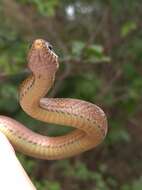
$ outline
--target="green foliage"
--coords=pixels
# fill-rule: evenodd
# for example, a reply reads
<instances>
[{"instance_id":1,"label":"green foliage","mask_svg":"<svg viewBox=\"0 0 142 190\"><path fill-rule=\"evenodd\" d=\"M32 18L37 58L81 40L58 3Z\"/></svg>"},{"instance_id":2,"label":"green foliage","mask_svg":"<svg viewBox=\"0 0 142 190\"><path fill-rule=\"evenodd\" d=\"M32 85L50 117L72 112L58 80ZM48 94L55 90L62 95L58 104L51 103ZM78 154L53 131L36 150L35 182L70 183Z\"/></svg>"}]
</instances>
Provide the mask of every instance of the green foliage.
<instances>
[{"instance_id":1,"label":"green foliage","mask_svg":"<svg viewBox=\"0 0 142 190\"><path fill-rule=\"evenodd\" d=\"M59 0L47 0L49 1L41 0L20 0L21 3L26 4L35 5L37 9L38 12L43 16L53 16L55 12L55 7L56 9L59 4ZM19 2L18 0L17 2Z\"/></svg>"},{"instance_id":2,"label":"green foliage","mask_svg":"<svg viewBox=\"0 0 142 190\"><path fill-rule=\"evenodd\" d=\"M84 42L80 41L74 41L72 44L72 57L78 60L81 60L79 59L83 58L83 61L88 62L94 63L99 62L106 61L104 62L109 62L110 60L110 58L106 56L105 56L103 48L101 45L91 44L89 45Z\"/></svg>"},{"instance_id":3,"label":"green foliage","mask_svg":"<svg viewBox=\"0 0 142 190\"><path fill-rule=\"evenodd\" d=\"M95 101L96 96L100 86L101 86L101 81L102 83L101 79L97 78L98 77L93 74L92 72L92 75L90 71L90 74L86 75L88 74L82 76L81 78L80 76L80 80L78 77L78 81L75 84L75 91L78 98L81 98L82 97L87 100L94 101ZM75 96L73 93L73 97L75 98ZM92 85L93 83L93 89L92 87L91 83ZM87 88L87 92L86 90Z\"/></svg>"},{"instance_id":4,"label":"green foliage","mask_svg":"<svg viewBox=\"0 0 142 190\"><path fill-rule=\"evenodd\" d=\"M33 160L29 159L24 156L20 154L17 154L19 161L21 162L25 169L29 174L30 175L31 175L33 170L36 165L36 164Z\"/></svg>"},{"instance_id":5,"label":"green foliage","mask_svg":"<svg viewBox=\"0 0 142 190\"><path fill-rule=\"evenodd\" d=\"M107 141L111 144L118 142L130 142L130 137L128 132L122 128L123 129L119 129L119 127L117 127L117 128L112 130L108 136ZM113 128L113 125L112 126Z\"/></svg>"},{"instance_id":6,"label":"green foliage","mask_svg":"<svg viewBox=\"0 0 142 190\"><path fill-rule=\"evenodd\" d=\"M6 85L0 85L1 90L0 93L0 97L2 97L3 101L0 101L0 108L4 111L12 113L16 111L17 109L17 91L16 87L11 85L12 84L8 84Z\"/></svg>"},{"instance_id":7,"label":"green foliage","mask_svg":"<svg viewBox=\"0 0 142 190\"><path fill-rule=\"evenodd\" d=\"M77 58L79 58L81 56L82 52L85 47L85 43L81 41L75 41L74 43L73 41L72 48L72 55Z\"/></svg>"},{"instance_id":8,"label":"green foliage","mask_svg":"<svg viewBox=\"0 0 142 190\"><path fill-rule=\"evenodd\" d=\"M82 181L84 184L88 182L86 181L90 181L91 184L92 182L92 186L91 190L94 190L93 186L94 188L95 186L95 190L109 190L109 186L108 184L112 183L113 179L107 178L107 180L104 180L103 175L103 174L106 170L106 169L105 165L101 165L99 170L94 172L94 171L89 170L85 164L85 163L79 161L75 163L74 167L68 162L70 161L63 161L65 162L60 162L56 164L55 165L56 169L57 169L62 171L62 175L66 175L64 176L75 179L79 181Z\"/></svg>"},{"instance_id":9,"label":"green foliage","mask_svg":"<svg viewBox=\"0 0 142 190\"><path fill-rule=\"evenodd\" d=\"M122 186L121 190L141 190L142 188L142 177L140 177L140 178L133 181L132 184L128 185L130 184L126 184Z\"/></svg>"},{"instance_id":10,"label":"green foliage","mask_svg":"<svg viewBox=\"0 0 142 190\"><path fill-rule=\"evenodd\" d=\"M0 44L1 53L0 60L0 69L6 74L12 74L12 75L21 71L21 67L24 62L25 62L26 58L27 44L24 43L26 42L19 40L21 41L17 41L16 39L8 39L8 41L6 42L2 40Z\"/></svg>"},{"instance_id":11,"label":"green foliage","mask_svg":"<svg viewBox=\"0 0 142 190\"><path fill-rule=\"evenodd\" d=\"M110 58L104 55L104 51L102 46L100 45L93 45L95 44L88 46L84 51L84 55L85 53L84 57L85 59L91 62L100 62L104 61L105 62L109 62L110 60Z\"/></svg>"},{"instance_id":12,"label":"green foliage","mask_svg":"<svg viewBox=\"0 0 142 190\"><path fill-rule=\"evenodd\" d=\"M136 26L136 22L132 21L129 21L127 22L122 26L121 33L122 36L125 37L129 34L131 34L129 33L136 29L137 25Z\"/></svg>"},{"instance_id":13,"label":"green foliage","mask_svg":"<svg viewBox=\"0 0 142 190\"><path fill-rule=\"evenodd\" d=\"M55 11L55 9L59 3L59 0L53 0L43 1L45 0L41 1L37 0L32 0L35 5L36 5L39 12L41 14L45 16L45 15L52 16L54 15Z\"/></svg>"},{"instance_id":14,"label":"green foliage","mask_svg":"<svg viewBox=\"0 0 142 190\"><path fill-rule=\"evenodd\" d=\"M42 180L42 182L41 180L39 184L39 182L35 182L35 184L36 188L41 190L45 190L46 187L46 189L55 190L61 190L60 184L58 182L52 181Z\"/></svg>"}]
</instances>

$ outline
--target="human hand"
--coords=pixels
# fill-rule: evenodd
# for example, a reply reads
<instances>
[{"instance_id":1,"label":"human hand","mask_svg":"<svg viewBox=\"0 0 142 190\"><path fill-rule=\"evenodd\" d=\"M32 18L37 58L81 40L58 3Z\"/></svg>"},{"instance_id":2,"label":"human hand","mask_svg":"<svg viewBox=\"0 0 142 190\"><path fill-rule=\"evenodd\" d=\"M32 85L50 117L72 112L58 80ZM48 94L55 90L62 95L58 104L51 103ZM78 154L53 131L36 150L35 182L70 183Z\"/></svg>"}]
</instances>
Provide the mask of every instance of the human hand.
<instances>
[{"instance_id":1,"label":"human hand","mask_svg":"<svg viewBox=\"0 0 142 190\"><path fill-rule=\"evenodd\" d=\"M12 146L8 140L3 133L0 132L0 189L8 190L12 189L10 190L36 190L36 189L29 178L24 169L17 158L14 150Z\"/></svg>"}]
</instances>

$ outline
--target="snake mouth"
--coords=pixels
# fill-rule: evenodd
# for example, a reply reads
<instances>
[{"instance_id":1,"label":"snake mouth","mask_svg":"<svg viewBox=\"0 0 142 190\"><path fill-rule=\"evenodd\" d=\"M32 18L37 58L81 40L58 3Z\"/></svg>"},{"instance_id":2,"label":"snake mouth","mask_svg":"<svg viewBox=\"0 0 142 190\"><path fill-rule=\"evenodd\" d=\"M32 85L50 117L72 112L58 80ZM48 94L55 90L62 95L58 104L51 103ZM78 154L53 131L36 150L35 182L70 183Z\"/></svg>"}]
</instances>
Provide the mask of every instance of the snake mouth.
<instances>
[{"instance_id":1,"label":"snake mouth","mask_svg":"<svg viewBox=\"0 0 142 190\"><path fill-rule=\"evenodd\" d=\"M43 52L49 56L47 57L53 57L56 61L58 58L58 57L56 53L54 51L52 46L49 42L42 39L37 39L33 42L28 55L28 59L30 59L31 56L36 52L41 53L39 52Z\"/></svg>"},{"instance_id":2,"label":"snake mouth","mask_svg":"<svg viewBox=\"0 0 142 190\"><path fill-rule=\"evenodd\" d=\"M33 49L37 50L46 49L48 52L50 54L56 58L58 57L53 50L53 48L51 44L49 42L42 39L36 39L33 43Z\"/></svg>"},{"instance_id":3,"label":"snake mouth","mask_svg":"<svg viewBox=\"0 0 142 190\"><path fill-rule=\"evenodd\" d=\"M38 69L41 70L51 70L51 69L56 71L58 69L59 65L58 61L58 57L54 51L53 51L52 47L49 42L46 41L42 39L36 39L33 43L30 50L27 58L28 60L28 66L30 69L31 70L36 73Z\"/></svg>"}]
</instances>

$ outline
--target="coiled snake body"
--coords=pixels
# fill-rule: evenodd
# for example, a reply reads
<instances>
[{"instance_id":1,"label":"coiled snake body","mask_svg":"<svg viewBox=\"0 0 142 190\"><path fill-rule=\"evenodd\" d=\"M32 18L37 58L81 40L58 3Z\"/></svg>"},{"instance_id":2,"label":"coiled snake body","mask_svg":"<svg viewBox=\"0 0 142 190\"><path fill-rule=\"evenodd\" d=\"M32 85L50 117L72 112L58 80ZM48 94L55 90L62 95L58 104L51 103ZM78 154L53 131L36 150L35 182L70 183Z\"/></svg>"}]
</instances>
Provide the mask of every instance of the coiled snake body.
<instances>
[{"instance_id":1,"label":"coiled snake body","mask_svg":"<svg viewBox=\"0 0 142 190\"><path fill-rule=\"evenodd\" d=\"M33 157L44 159L59 159L69 157L90 149L94 147L100 143L104 138L107 132L107 120L105 115L103 111L97 106L91 103L81 100L66 98L43 98L49 90L54 82L55 74L58 68L58 58L56 54L51 50L51 48L47 42L41 39L37 39L33 43L28 55L28 66L32 73L22 84L20 90L20 104L24 111L32 117L45 122L57 124L62 125L72 126L76 129L68 134L58 137L53 137L43 136L32 131L27 128L20 123L8 117L0 115L0 129L7 137L15 148L20 151L24 153Z\"/></svg>"}]
</instances>

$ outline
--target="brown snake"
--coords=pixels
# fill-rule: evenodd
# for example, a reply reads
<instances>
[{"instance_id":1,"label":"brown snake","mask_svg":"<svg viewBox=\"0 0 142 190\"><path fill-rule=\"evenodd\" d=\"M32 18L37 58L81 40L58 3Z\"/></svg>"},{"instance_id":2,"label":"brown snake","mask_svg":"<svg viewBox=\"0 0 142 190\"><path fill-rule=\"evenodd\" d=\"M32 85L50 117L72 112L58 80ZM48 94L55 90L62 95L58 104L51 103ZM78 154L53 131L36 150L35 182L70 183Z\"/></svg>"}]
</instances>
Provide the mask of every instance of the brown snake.
<instances>
[{"instance_id":1,"label":"brown snake","mask_svg":"<svg viewBox=\"0 0 142 190\"><path fill-rule=\"evenodd\" d=\"M55 77L56 72L59 66L58 59L57 55L53 52L51 48L47 42L41 39L37 39L33 43L28 55L28 66L32 73L22 84L20 90L20 104L24 111L28 114L34 118L45 122L62 125L70 126L76 128L75 130L65 135L57 137L53 137L43 136L32 131L28 129L20 123L8 117L0 115L0 129L7 137L15 148L15 149L33 157L44 159L59 159L69 157L80 153L88 150L94 147L100 143L104 138L107 132L107 120L105 115L103 111L97 106L91 103L82 100L67 98L43 98L47 93L53 84Z\"/></svg>"}]
</instances>

